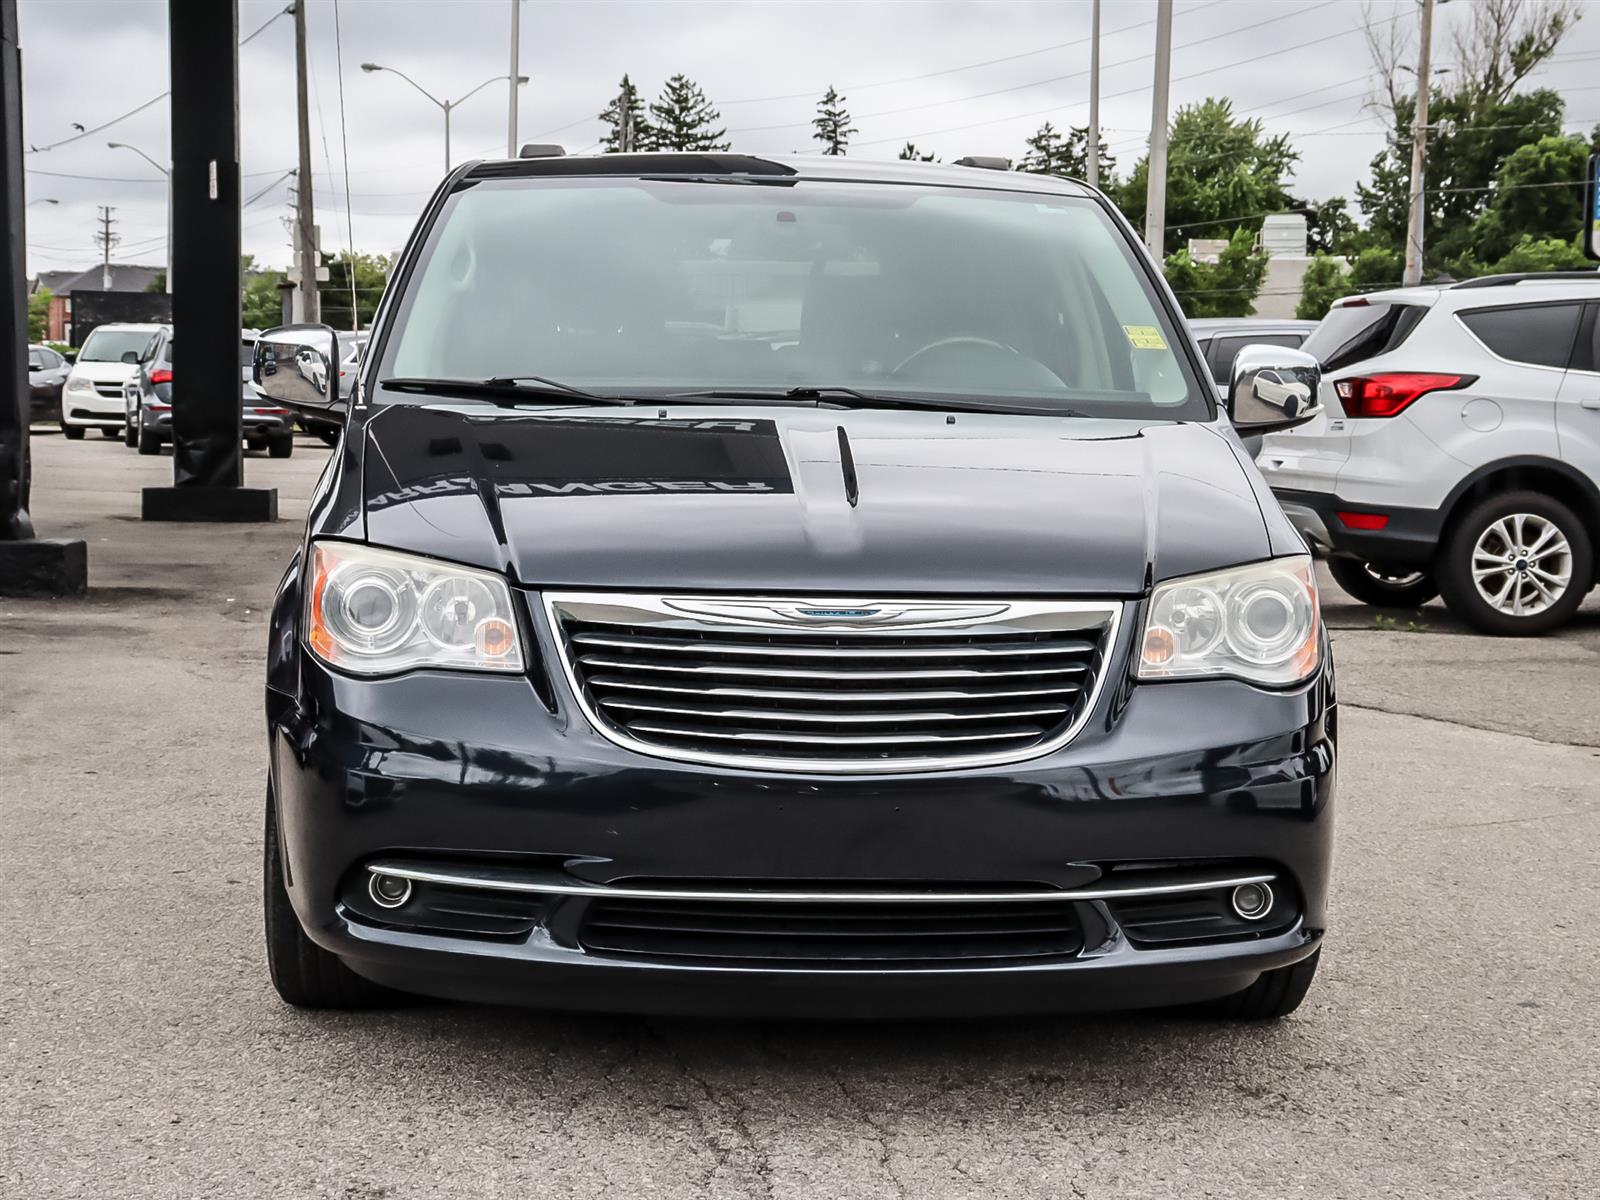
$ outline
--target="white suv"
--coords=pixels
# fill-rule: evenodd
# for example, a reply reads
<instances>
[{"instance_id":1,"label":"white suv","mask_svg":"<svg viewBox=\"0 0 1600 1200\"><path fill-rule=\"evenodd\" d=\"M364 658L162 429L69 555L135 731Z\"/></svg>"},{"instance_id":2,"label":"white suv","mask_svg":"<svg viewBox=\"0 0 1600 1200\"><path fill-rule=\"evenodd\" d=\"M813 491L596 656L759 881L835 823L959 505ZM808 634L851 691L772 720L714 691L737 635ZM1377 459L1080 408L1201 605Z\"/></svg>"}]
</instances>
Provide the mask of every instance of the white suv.
<instances>
[{"instance_id":1,"label":"white suv","mask_svg":"<svg viewBox=\"0 0 1600 1200\"><path fill-rule=\"evenodd\" d=\"M1400 289L1343 299L1302 347L1322 361L1324 414L1303 427L1264 439L1257 466L1310 546L1329 557L1334 578L1353 596L1372 605L1417 605L1440 593L1453 612L1479 629L1495 634L1538 634L1567 621L1596 582L1594 549L1600 530L1600 273L1484 277L1449 286Z\"/></svg>"}]
</instances>

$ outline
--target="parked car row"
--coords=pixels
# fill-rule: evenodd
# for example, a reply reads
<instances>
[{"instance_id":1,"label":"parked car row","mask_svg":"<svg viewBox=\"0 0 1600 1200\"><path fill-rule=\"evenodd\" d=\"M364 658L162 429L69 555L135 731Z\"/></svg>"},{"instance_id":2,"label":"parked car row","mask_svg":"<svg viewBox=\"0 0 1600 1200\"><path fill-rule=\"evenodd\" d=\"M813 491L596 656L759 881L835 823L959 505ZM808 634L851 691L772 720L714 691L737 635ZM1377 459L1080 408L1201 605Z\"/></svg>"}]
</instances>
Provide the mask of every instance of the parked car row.
<instances>
[{"instance_id":1,"label":"parked car row","mask_svg":"<svg viewBox=\"0 0 1600 1200\"><path fill-rule=\"evenodd\" d=\"M78 440L90 429L99 429L105 437L121 436L125 444L147 455L159 454L162 445L172 440L172 389L175 343L172 327L161 324L105 324L88 336L75 361L62 372L55 414L67 439ZM264 399L251 380L256 332L244 331L239 356L244 444L280 459L292 456L294 425L289 410ZM46 347L30 348L30 382L34 389L36 410L49 408L47 371L41 370L39 384L33 384L33 354L39 350L41 367L49 365L43 354L61 358Z\"/></svg>"},{"instance_id":2,"label":"parked car row","mask_svg":"<svg viewBox=\"0 0 1600 1200\"><path fill-rule=\"evenodd\" d=\"M1298 428L1265 437L1256 463L1296 528L1346 591L1366 604L1410 607L1441 595L1452 612L1480 631L1506 635L1544 634L1569 620L1596 584L1595 545L1600 539L1600 273L1490 276L1454 284L1389 290L1340 300L1302 345L1321 365L1320 415ZM1197 340L1209 339L1207 361L1251 322L1232 323L1225 334L1206 322L1193 322Z\"/></svg>"}]
</instances>

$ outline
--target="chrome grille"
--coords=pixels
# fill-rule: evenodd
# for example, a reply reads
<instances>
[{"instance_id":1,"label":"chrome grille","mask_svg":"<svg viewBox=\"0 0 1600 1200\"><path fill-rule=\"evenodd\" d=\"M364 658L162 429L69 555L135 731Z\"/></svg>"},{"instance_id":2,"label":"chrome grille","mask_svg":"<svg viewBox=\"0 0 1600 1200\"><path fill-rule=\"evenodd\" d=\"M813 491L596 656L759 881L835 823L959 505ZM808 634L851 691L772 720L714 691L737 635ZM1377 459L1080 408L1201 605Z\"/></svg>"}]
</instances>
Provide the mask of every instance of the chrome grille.
<instances>
[{"instance_id":1,"label":"chrome grille","mask_svg":"<svg viewBox=\"0 0 1600 1200\"><path fill-rule=\"evenodd\" d=\"M545 600L570 682L593 723L613 741L652 754L693 761L799 771L923 770L1009 761L1041 754L1067 742L1091 710L1121 609L1111 602L893 601L858 603L603 594L547 594Z\"/></svg>"}]
</instances>

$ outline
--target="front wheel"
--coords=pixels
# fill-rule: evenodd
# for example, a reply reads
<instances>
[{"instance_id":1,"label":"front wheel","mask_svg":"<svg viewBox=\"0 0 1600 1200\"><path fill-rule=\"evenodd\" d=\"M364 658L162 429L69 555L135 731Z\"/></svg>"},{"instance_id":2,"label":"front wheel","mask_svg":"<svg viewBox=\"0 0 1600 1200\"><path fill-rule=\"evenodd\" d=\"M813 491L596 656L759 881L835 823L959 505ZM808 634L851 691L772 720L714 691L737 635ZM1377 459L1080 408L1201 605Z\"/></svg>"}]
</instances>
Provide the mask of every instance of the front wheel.
<instances>
[{"instance_id":1,"label":"front wheel","mask_svg":"<svg viewBox=\"0 0 1600 1200\"><path fill-rule=\"evenodd\" d=\"M63 434L67 440L82 440L85 435L85 430L83 426L68 424L63 423L62 428Z\"/></svg>"},{"instance_id":2,"label":"front wheel","mask_svg":"<svg viewBox=\"0 0 1600 1200\"><path fill-rule=\"evenodd\" d=\"M1550 496L1526 491L1490 496L1472 508L1454 526L1441 551L1436 575L1445 601L1455 615L1485 633L1504 636L1541 635L1565 623L1577 609L1594 580L1592 543L1586 528L1568 506Z\"/></svg>"},{"instance_id":3,"label":"front wheel","mask_svg":"<svg viewBox=\"0 0 1600 1200\"><path fill-rule=\"evenodd\" d=\"M361 1009L395 1002L399 995L354 973L338 957L312 942L301 927L287 892L274 800L269 786L266 805L263 868L265 932L269 973L275 989L283 1000L298 1007L333 1009Z\"/></svg>"},{"instance_id":4,"label":"front wheel","mask_svg":"<svg viewBox=\"0 0 1600 1200\"><path fill-rule=\"evenodd\" d=\"M1291 965L1266 971L1248 988L1203 1006L1202 1011L1210 1015L1239 1020L1256 1021L1274 1020L1289 1015L1299 1007L1307 993L1316 973L1320 955L1320 948L1305 959Z\"/></svg>"},{"instance_id":5,"label":"front wheel","mask_svg":"<svg viewBox=\"0 0 1600 1200\"><path fill-rule=\"evenodd\" d=\"M138 427L130 420L125 420L123 435L124 445L130 448L137 446L138 436Z\"/></svg>"},{"instance_id":6,"label":"front wheel","mask_svg":"<svg viewBox=\"0 0 1600 1200\"><path fill-rule=\"evenodd\" d=\"M1330 573L1341 588L1361 603L1377 607L1413 608L1422 606L1440 593L1431 573L1424 571L1385 567L1381 564L1340 557L1329 559L1328 566Z\"/></svg>"}]
</instances>

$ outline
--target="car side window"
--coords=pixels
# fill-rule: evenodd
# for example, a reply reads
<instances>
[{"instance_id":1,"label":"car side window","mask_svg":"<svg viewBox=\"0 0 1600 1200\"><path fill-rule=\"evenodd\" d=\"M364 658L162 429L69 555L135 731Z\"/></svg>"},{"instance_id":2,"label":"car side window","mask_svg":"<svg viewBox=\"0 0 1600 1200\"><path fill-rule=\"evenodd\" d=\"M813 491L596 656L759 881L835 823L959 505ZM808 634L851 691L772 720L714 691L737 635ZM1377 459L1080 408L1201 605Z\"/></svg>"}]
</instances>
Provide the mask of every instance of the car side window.
<instances>
[{"instance_id":1,"label":"car side window","mask_svg":"<svg viewBox=\"0 0 1600 1200\"><path fill-rule=\"evenodd\" d=\"M30 371L38 371L48 369L48 365L45 361L43 353L36 351L30 351L28 359L28 367Z\"/></svg>"},{"instance_id":2,"label":"car side window","mask_svg":"<svg viewBox=\"0 0 1600 1200\"><path fill-rule=\"evenodd\" d=\"M1290 348L1297 348L1304 342L1304 335L1295 333L1270 333L1265 334L1219 336L1214 338L1207 353L1207 362L1215 382L1222 386L1229 382L1233 362L1239 351L1249 345L1266 345Z\"/></svg>"},{"instance_id":3,"label":"car side window","mask_svg":"<svg viewBox=\"0 0 1600 1200\"><path fill-rule=\"evenodd\" d=\"M1565 369L1571 357L1582 307L1580 303L1568 303L1468 310L1460 313L1459 318L1472 334L1497 356L1514 362Z\"/></svg>"}]
</instances>

